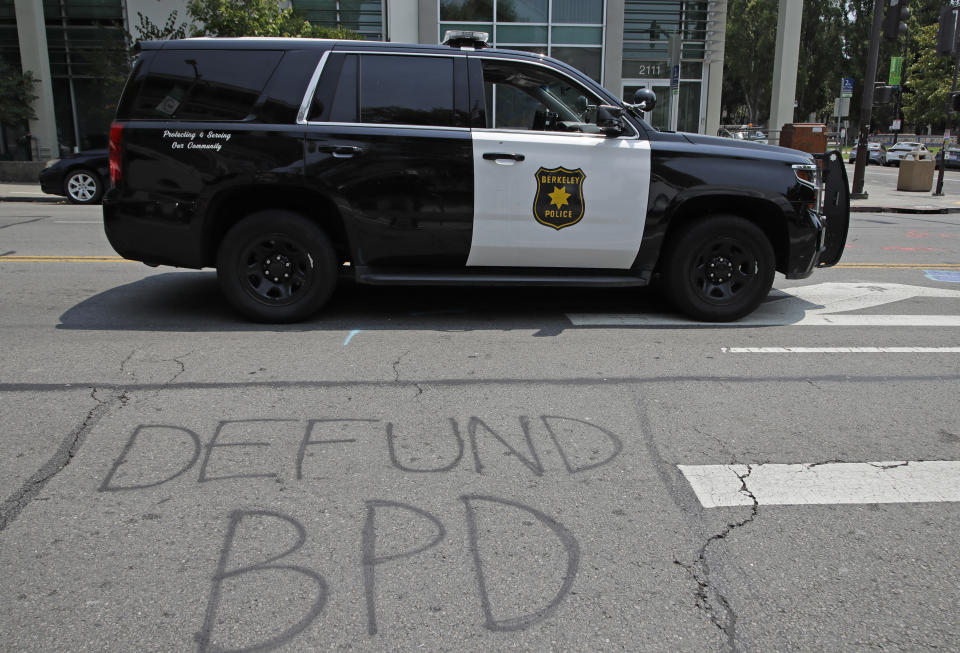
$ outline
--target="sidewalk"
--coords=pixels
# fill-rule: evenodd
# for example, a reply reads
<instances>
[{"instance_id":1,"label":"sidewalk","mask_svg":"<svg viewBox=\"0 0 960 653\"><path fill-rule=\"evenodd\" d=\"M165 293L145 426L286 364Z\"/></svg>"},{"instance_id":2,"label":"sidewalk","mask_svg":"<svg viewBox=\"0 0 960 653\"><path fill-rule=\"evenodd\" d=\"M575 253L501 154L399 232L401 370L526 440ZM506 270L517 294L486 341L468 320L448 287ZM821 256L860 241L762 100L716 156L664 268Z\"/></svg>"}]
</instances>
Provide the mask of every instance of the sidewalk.
<instances>
[{"instance_id":1,"label":"sidewalk","mask_svg":"<svg viewBox=\"0 0 960 653\"><path fill-rule=\"evenodd\" d=\"M0 182L0 201L9 202L39 202L56 203L58 202L67 203L66 198L61 196L49 195L42 192L39 183L22 183Z\"/></svg>"},{"instance_id":2,"label":"sidewalk","mask_svg":"<svg viewBox=\"0 0 960 653\"><path fill-rule=\"evenodd\" d=\"M896 178L894 174L898 168L884 168L893 173L881 183L867 175L863 189L869 197L865 199L851 199L851 212L864 212L875 213L880 212L926 214L960 213L960 194L956 193L957 172L949 169L944 174L944 193L941 197L932 195L936 188L939 171L935 171L931 191L896 191ZM849 184L853 183L854 166L847 163L846 167ZM953 195L948 187L953 189Z\"/></svg>"},{"instance_id":3,"label":"sidewalk","mask_svg":"<svg viewBox=\"0 0 960 653\"><path fill-rule=\"evenodd\" d=\"M944 183L945 193L942 197L933 196L931 192L917 192L897 191L894 179L884 183L866 181L864 189L868 195L867 199L851 200L851 212L883 212L929 214L960 213L960 195L951 195L945 191L948 184ZM0 201L9 202L27 202L68 203L65 197L44 194L41 190L39 184L12 183L0 182ZM848 165L847 170L850 183L852 183L853 167ZM944 180L957 181L948 170ZM936 188L936 172L933 187Z\"/></svg>"}]
</instances>

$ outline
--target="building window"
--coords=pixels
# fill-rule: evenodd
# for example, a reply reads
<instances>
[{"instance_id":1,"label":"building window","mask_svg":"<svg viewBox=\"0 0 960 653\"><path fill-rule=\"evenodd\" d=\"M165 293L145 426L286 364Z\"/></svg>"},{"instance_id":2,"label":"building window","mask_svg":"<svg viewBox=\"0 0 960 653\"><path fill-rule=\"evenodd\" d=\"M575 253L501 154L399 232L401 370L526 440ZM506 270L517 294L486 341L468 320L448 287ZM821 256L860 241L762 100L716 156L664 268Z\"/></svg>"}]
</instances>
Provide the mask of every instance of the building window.
<instances>
[{"instance_id":1,"label":"building window","mask_svg":"<svg viewBox=\"0 0 960 653\"><path fill-rule=\"evenodd\" d=\"M62 149L85 149L106 148L110 123L116 111L116 104L129 70L129 59L126 26L125 3L121 0L44 0L43 5L58 138Z\"/></svg>"},{"instance_id":2,"label":"building window","mask_svg":"<svg viewBox=\"0 0 960 653\"><path fill-rule=\"evenodd\" d=\"M447 30L472 30L489 32L491 46L549 55L572 65L597 81L602 83L602 66L604 39L605 0L438 0L439 26L438 43Z\"/></svg>"},{"instance_id":3,"label":"building window","mask_svg":"<svg viewBox=\"0 0 960 653\"><path fill-rule=\"evenodd\" d=\"M657 128L668 128L671 97L669 83L671 71L669 45L671 35L678 35L681 40L680 83L678 95L677 128L682 131L698 132L701 105L704 68L703 64L707 50L708 14L709 3L705 0L625 0L623 57L622 62L623 98L631 102L633 93L639 87L651 88L658 96L657 106L646 118Z\"/></svg>"},{"instance_id":4,"label":"building window","mask_svg":"<svg viewBox=\"0 0 960 653\"><path fill-rule=\"evenodd\" d=\"M367 40L384 40L383 10L384 0L293 0L292 7L312 24L334 28L341 27L357 33Z\"/></svg>"}]
</instances>

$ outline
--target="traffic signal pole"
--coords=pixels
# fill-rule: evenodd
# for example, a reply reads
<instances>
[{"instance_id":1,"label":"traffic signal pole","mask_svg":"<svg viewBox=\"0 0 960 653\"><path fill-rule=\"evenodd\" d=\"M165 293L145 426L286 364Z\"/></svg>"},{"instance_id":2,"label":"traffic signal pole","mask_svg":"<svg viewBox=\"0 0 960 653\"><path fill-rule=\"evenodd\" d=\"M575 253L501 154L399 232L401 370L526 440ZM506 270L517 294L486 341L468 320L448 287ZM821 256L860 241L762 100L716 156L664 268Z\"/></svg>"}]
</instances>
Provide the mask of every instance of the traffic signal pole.
<instances>
[{"instance_id":1,"label":"traffic signal pole","mask_svg":"<svg viewBox=\"0 0 960 653\"><path fill-rule=\"evenodd\" d=\"M956 31L954 31L954 58L955 62L953 79L951 92L947 107L947 126L948 134L953 124L953 99L957 90L958 73L960 73L960 58L956 51ZM937 182L934 196L943 196L943 188L944 172L946 165L947 150L950 140L946 135L943 140Z\"/></svg>"},{"instance_id":2,"label":"traffic signal pole","mask_svg":"<svg viewBox=\"0 0 960 653\"><path fill-rule=\"evenodd\" d=\"M874 89L877 71L877 65L884 14L884 0L875 0L874 4L869 53L862 97L859 136L851 197L853 199L867 199L868 195L864 190L864 175L865 167L868 156L868 143L874 96Z\"/></svg>"}]
</instances>

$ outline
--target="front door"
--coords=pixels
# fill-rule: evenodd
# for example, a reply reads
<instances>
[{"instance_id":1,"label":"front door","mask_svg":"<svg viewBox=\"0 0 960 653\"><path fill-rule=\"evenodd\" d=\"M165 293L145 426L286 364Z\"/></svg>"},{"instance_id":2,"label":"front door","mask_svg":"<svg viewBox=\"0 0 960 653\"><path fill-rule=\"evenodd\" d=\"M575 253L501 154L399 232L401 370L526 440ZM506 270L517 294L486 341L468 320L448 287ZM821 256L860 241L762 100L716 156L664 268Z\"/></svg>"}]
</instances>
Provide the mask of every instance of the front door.
<instances>
[{"instance_id":1,"label":"front door","mask_svg":"<svg viewBox=\"0 0 960 653\"><path fill-rule=\"evenodd\" d=\"M482 60L486 94L486 127L472 130L474 174L474 222L468 266L492 266L628 269L632 266L640 246L647 207L650 178L650 147L629 125L623 136L611 138L601 133L596 123L598 97L570 78L545 66L501 59Z\"/></svg>"}]
</instances>

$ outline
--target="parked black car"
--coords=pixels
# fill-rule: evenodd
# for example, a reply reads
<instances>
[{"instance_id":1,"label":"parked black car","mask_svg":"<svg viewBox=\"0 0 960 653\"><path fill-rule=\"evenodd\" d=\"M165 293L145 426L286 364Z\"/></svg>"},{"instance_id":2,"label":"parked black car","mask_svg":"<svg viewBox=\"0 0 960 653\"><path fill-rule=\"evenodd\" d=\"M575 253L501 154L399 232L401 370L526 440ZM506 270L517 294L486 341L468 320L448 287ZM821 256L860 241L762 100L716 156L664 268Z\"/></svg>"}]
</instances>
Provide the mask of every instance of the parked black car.
<instances>
[{"instance_id":1,"label":"parked black car","mask_svg":"<svg viewBox=\"0 0 960 653\"><path fill-rule=\"evenodd\" d=\"M64 196L73 204L99 204L104 191L109 187L109 169L108 152L105 148L66 155L59 159L51 160L38 177L44 193Z\"/></svg>"}]
</instances>

